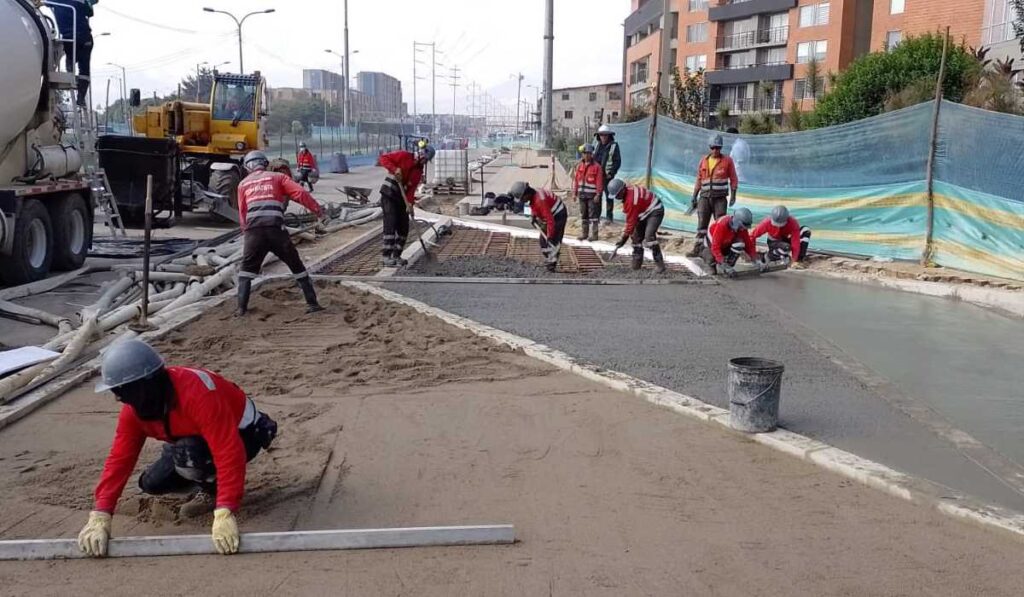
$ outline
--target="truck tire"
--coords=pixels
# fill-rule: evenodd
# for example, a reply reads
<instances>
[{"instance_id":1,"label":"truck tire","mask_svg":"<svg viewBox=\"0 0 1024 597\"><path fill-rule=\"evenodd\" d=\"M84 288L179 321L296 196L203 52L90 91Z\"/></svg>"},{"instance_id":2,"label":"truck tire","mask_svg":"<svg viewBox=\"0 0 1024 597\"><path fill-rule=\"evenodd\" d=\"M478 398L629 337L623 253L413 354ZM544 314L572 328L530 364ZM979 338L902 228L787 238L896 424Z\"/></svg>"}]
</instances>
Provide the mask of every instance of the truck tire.
<instances>
[{"instance_id":1,"label":"truck tire","mask_svg":"<svg viewBox=\"0 0 1024 597\"><path fill-rule=\"evenodd\" d=\"M46 208L38 199L26 199L15 222L12 255L0 256L0 274L7 285L18 285L32 282L45 278L50 270L53 258L53 248L54 244L53 231L50 215Z\"/></svg>"},{"instance_id":2,"label":"truck tire","mask_svg":"<svg viewBox=\"0 0 1024 597\"><path fill-rule=\"evenodd\" d=\"M92 243L92 217L86 201L80 194L74 193L63 197L51 206L51 218L53 225L54 248L52 265L54 270L73 270L83 266Z\"/></svg>"},{"instance_id":3,"label":"truck tire","mask_svg":"<svg viewBox=\"0 0 1024 597\"><path fill-rule=\"evenodd\" d=\"M237 189L240 182L240 174L236 168L231 170L215 170L211 171L209 189L215 193L228 196L230 205L236 209L238 205L237 196Z\"/></svg>"}]
</instances>

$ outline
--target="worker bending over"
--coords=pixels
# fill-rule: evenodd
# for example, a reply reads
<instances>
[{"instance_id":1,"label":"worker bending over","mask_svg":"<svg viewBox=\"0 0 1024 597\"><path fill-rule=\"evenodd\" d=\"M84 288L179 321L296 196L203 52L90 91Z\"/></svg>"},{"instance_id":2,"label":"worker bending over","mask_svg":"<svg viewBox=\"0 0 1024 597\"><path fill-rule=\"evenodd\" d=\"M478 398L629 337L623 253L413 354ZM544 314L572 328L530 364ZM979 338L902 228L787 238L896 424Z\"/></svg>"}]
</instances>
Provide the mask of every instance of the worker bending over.
<instances>
[{"instance_id":1,"label":"worker bending over","mask_svg":"<svg viewBox=\"0 0 1024 597\"><path fill-rule=\"evenodd\" d=\"M575 168L573 183L573 194L578 201L580 209L581 225L581 234L577 239L583 241L588 239L595 242L598 238L598 233L601 209L601 200L604 190L604 172L599 164L594 159L594 146L588 143L583 146L582 158Z\"/></svg>"},{"instance_id":2,"label":"worker bending over","mask_svg":"<svg viewBox=\"0 0 1024 597\"><path fill-rule=\"evenodd\" d=\"M764 261L788 261L796 268L802 268L807 252L811 235L811 231L807 226L801 227L797 219L791 216L788 209L783 204L773 208L770 216L766 218L753 230L751 237L756 242L759 237L767 235L768 250L764 257Z\"/></svg>"},{"instance_id":3,"label":"worker bending over","mask_svg":"<svg viewBox=\"0 0 1024 597\"><path fill-rule=\"evenodd\" d=\"M662 223L665 213L663 205L655 194L642 186L627 186L621 179L612 179L608 185L608 196L623 201L622 210L627 221L621 238L616 244L617 249L623 247L628 239L632 238L632 269L637 270L641 269L644 256L644 248L650 249L658 272L663 274L666 270L663 254L656 234Z\"/></svg>"},{"instance_id":4,"label":"worker bending over","mask_svg":"<svg viewBox=\"0 0 1024 597\"><path fill-rule=\"evenodd\" d=\"M568 216L567 210L563 202L551 192L545 189L534 189L525 182L515 182L509 191L509 195L517 201L529 203L532 222L543 226L540 241L540 245L548 271L555 271L557 264Z\"/></svg>"},{"instance_id":5,"label":"worker bending over","mask_svg":"<svg viewBox=\"0 0 1024 597\"><path fill-rule=\"evenodd\" d=\"M285 212L290 197L320 218L326 217L323 208L296 182L281 172L267 172L266 168L270 163L262 152L250 152L246 156L245 165L250 174L239 184L239 221L242 226L242 269L239 273L239 310L235 313L240 316L249 312L249 296L252 292L253 281L263 267L263 259L271 252L285 262L306 300L306 313L323 310L317 301L313 283L285 225Z\"/></svg>"},{"instance_id":6,"label":"worker bending over","mask_svg":"<svg viewBox=\"0 0 1024 597\"><path fill-rule=\"evenodd\" d=\"M377 165L386 169L387 174L381 188L381 207L383 211L383 240L382 257L384 267L393 267L407 265L401 258L409 232L410 219L414 217L414 207L416 199L416 192L424 176L426 164L434 158L435 150L429 145L421 141L416 153L402 150L384 154L379 157Z\"/></svg>"},{"instance_id":7,"label":"worker bending over","mask_svg":"<svg viewBox=\"0 0 1024 597\"><path fill-rule=\"evenodd\" d=\"M727 215L718 219L710 226L709 233L705 238L705 244L702 256L705 262L711 266L716 274L734 277L736 273L734 267L740 255L745 255L750 263L756 264L762 272L767 269L767 264L758 259L755 244L748 231L752 224L752 215L748 208L737 208L731 216Z\"/></svg>"},{"instance_id":8,"label":"worker bending over","mask_svg":"<svg viewBox=\"0 0 1024 597\"><path fill-rule=\"evenodd\" d=\"M728 207L735 204L738 187L738 179L734 162L730 157L722 154L723 140L721 135L716 134L709 141L710 153L701 160L693 193L691 206L697 210L698 218L697 235L694 246L688 256L695 257L701 255L712 217L718 219L725 215Z\"/></svg>"},{"instance_id":9,"label":"worker bending over","mask_svg":"<svg viewBox=\"0 0 1024 597\"><path fill-rule=\"evenodd\" d=\"M600 165L604 174L604 182L606 187L611 180L615 179L621 166L621 154L619 146L615 139L615 134L608 125L601 125L596 134L597 141L594 158ZM614 204L615 198L606 192L606 223L610 225L613 221Z\"/></svg>"},{"instance_id":10,"label":"worker bending over","mask_svg":"<svg viewBox=\"0 0 1024 597\"><path fill-rule=\"evenodd\" d=\"M238 186L238 200L240 223L243 234L243 258L238 280L238 306L237 315L242 316L247 313L253 279L257 277L267 254L272 253L288 266L307 303L307 314L321 310L312 282L284 224L284 216L288 198L293 199L320 218L325 218L323 209L308 192L286 175L267 171L269 160L262 151L251 151L245 156L244 165L250 173Z\"/></svg>"},{"instance_id":11,"label":"worker bending over","mask_svg":"<svg viewBox=\"0 0 1024 597\"><path fill-rule=\"evenodd\" d=\"M91 557L105 557L111 533L112 514L148 437L165 442L161 456L140 475L138 483L143 492L153 495L194 491L193 498L179 509L182 516L193 517L213 510L212 540L220 554L234 554L239 548L239 532L234 513L238 510L244 491L246 463L271 444L277 432L277 424L258 409L238 386L213 372L197 368L166 366L160 355L145 342L134 339L117 342L107 350L101 366L102 382L96 389L98 393L110 390L122 405L112 445L95 492L95 506L78 538L79 548Z\"/></svg>"}]
</instances>

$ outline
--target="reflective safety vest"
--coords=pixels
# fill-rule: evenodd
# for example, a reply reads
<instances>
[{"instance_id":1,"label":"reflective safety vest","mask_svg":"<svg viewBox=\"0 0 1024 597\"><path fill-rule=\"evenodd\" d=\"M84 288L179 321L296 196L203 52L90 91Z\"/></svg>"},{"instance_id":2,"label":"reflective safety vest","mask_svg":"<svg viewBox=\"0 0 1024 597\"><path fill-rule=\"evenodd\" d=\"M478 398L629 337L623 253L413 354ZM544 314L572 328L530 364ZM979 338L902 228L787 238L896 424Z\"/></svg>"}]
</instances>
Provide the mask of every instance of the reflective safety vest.
<instances>
[{"instance_id":1,"label":"reflective safety vest","mask_svg":"<svg viewBox=\"0 0 1024 597\"><path fill-rule=\"evenodd\" d=\"M626 225L622 235L627 236L631 235L639 221L643 220L658 211L664 211L663 205L655 194L643 186L627 186L623 203L623 212L626 217Z\"/></svg>"},{"instance_id":2,"label":"reflective safety vest","mask_svg":"<svg viewBox=\"0 0 1024 597\"><path fill-rule=\"evenodd\" d=\"M587 162L581 161L577 166L575 171L573 191L578 197L586 199L591 199L602 194L604 190L604 173L599 163L595 161Z\"/></svg>"},{"instance_id":3,"label":"reflective safety vest","mask_svg":"<svg viewBox=\"0 0 1024 597\"><path fill-rule=\"evenodd\" d=\"M701 195L710 198L728 197L730 189L736 190L738 186L738 179L734 163L731 157L724 155L720 157L712 173L708 162L710 155L703 157L699 167L697 182Z\"/></svg>"}]
</instances>

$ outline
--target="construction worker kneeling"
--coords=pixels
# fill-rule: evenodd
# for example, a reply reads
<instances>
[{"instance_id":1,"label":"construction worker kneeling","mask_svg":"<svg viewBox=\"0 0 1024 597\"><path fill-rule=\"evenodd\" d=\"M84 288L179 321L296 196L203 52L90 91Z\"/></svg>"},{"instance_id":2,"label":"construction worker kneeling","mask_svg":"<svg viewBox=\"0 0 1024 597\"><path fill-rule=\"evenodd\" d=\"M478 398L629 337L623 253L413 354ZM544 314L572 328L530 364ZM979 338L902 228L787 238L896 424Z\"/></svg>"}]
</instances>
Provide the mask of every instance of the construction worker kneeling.
<instances>
[{"instance_id":1,"label":"construction worker kneeling","mask_svg":"<svg viewBox=\"0 0 1024 597\"><path fill-rule=\"evenodd\" d=\"M307 303L307 312L321 311L312 281L286 229L284 216L288 198L293 199L320 218L325 219L325 212L312 196L297 183L287 176L277 172L268 172L269 160L262 151L251 151L245 156L244 165L250 173L238 186L238 200L240 223L243 234L243 257L238 280L238 316L244 316L248 310L252 280L257 277L268 253L272 253L288 266Z\"/></svg>"},{"instance_id":2,"label":"construction worker kneeling","mask_svg":"<svg viewBox=\"0 0 1024 597\"><path fill-rule=\"evenodd\" d=\"M720 218L711 225L708 234L704 240L704 246L701 257L714 271L717 275L724 275L731 278L736 276L735 265L740 256L744 255L750 263L757 265L762 272L767 270L768 265L758 258L755 244L748 231L752 225L753 215L748 208L737 208L731 216L727 215Z\"/></svg>"},{"instance_id":3,"label":"construction worker kneeling","mask_svg":"<svg viewBox=\"0 0 1024 597\"><path fill-rule=\"evenodd\" d=\"M145 342L133 339L117 342L107 350L101 366L102 382L96 389L98 393L110 390L122 404L112 445L94 494L94 508L78 538L79 548L90 557L105 557L111 533L111 520L118 500L136 464L146 439L153 438L165 442L161 456L140 475L139 486L143 492L153 495L193 492L191 500L180 507L179 515L192 518L213 511L212 540L219 554L237 553L240 539L235 514L243 498L246 463L272 444L277 432L277 424L254 404L238 386L213 372L197 368L166 366L161 356Z\"/></svg>"},{"instance_id":4,"label":"construction worker kneeling","mask_svg":"<svg viewBox=\"0 0 1024 597\"><path fill-rule=\"evenodd\" d=\"M792 267L798 269L803 268L807 253L811 236L811 231L808 227L800 225L796 218L791 216L788 209L782 205L774 207L769 217L764 219L754 230L751 234L752 239L756 242L759 237L767 235L768 239L768 250L763 257L766 262L777 262L788 263Z\"/></svg>"},{"instance_id":5,"label":"construction worker kneeling","mask_svg":"<svg viewBox=\"0 0 1024 597\"><path fill-rule=\"evenodd\" d=\"M525 182L515 182L508 194L518 202L528 202L532 219L530 223L541 228L540 245L547 270L555 272L566 227L568 213L564 203L548 190L544 189L534 189Z\"/></svg>"},{"instance_id":6,"label":"construction worker kneeling","mask_svg":"<svg viewBox=\"0 0 1024 597\"><path fill-rule=\"evenodd\" d=\"M624 246L628 239L632 238L632 269L637 270L642 268L645 248L650 249L658 272L662 273L666 271L663 254L657 237L657 233L664 219L665 211L661 202L653 192L641 186L627 186L621 179L612 179L608 185L608 196L623 201L623 212L626 218L626 224L621 238L616 244L616 250Z\"/></svg>"}]
</instances>

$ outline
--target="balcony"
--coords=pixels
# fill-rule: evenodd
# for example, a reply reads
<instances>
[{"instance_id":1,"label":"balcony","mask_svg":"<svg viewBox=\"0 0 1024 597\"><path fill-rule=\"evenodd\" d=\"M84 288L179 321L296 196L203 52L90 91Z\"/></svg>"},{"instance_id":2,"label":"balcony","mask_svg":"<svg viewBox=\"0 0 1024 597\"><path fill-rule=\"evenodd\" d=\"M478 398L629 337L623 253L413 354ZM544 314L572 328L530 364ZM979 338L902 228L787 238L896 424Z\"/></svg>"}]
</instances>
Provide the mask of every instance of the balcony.
<instances>
[{"instance_id":1,"label":"balcony","mask_svg":"<svg viewBox=\"0 0 1024 597\"><path fill-rule=\"evenodd\" d=\"M771 97L726 99L711 102L711 108L712 112L717 112L723 105L728 107L731 116L761 112L769 114L781 114L785 102L781 95Z\"/></svg>"},{"instance_id":2,"label":"balcony","mask_svg":"<svg viewBox=\"0 0 1024 597\"><path fill-rule=\"evenodd\" d=\"M663 3L658 1L648 1L636 11L627 17L624 24L624 30L626 37L630 37L635 33L646 28L651 24L656 23L660 25L663 12Z\"/></svg>"},{"instance_id":3,"label":"balcony","mask_svg":"<svg viewBox=\"0 0 1024 597\"><path fill-rule=\"evenodd\" d=\"M783 62L778 63L768 63L749 65L732 66L707 72L706 77L707 83L711 85L729 85L763 81L783 81L793 78L793 65Z\"/></svg>"},{"instance_id":4,"label":"balcony","mask_svg":"<svg viewBox=\"0 0 1024 597\"><path fill-rule=\"evenodd\" d=\"M797 6L798 0L746 0L744 1L720 1L717 6L713 5L709 7L709 21L723 21L747 18L756 15L786 11Z\"/></svg>"},{"instance_id":5,"label":"balcony","mask_svg":"<svg viewBox=\"0 0 1024 597\"><path fill-rule=\"evenodd\" d=\"M742 50L755 48L786 45L788 41L789 26L769 29L762 29L726 36L716 37L716 52L722 52Z\"/></svg>"}]
</instances>

